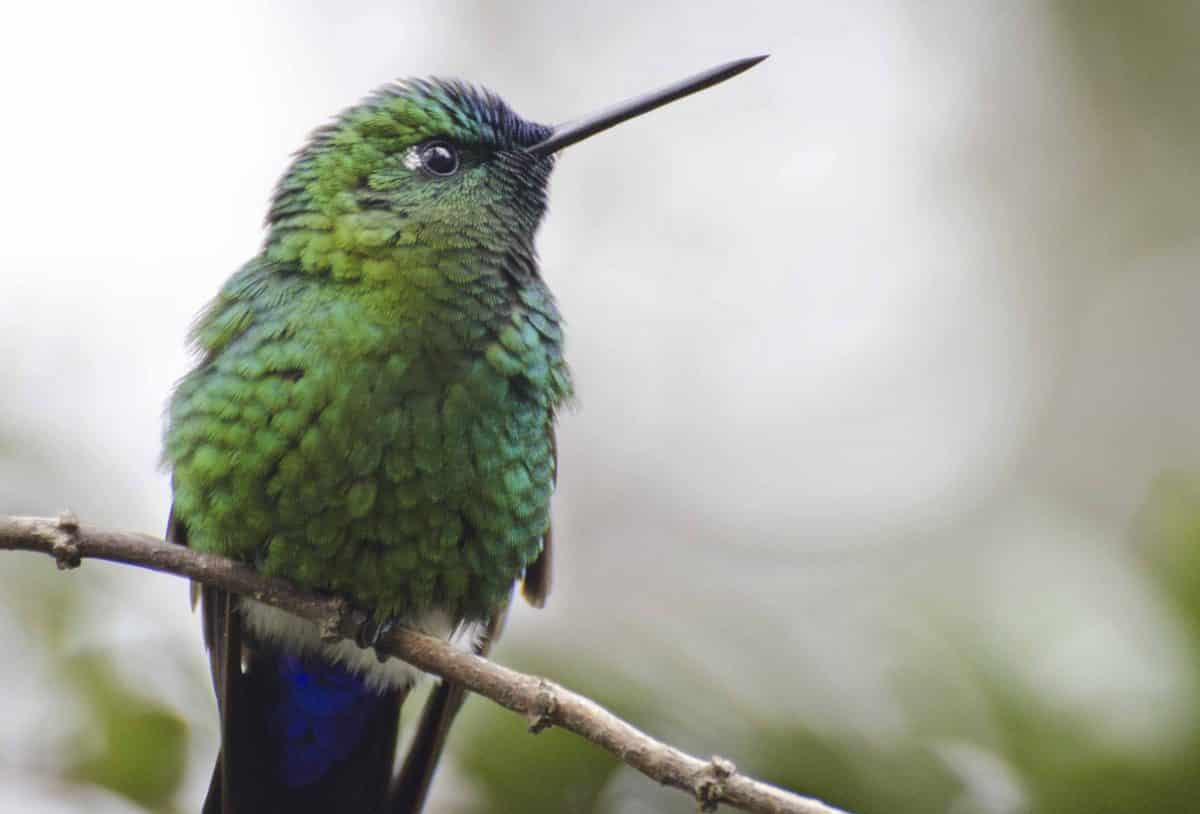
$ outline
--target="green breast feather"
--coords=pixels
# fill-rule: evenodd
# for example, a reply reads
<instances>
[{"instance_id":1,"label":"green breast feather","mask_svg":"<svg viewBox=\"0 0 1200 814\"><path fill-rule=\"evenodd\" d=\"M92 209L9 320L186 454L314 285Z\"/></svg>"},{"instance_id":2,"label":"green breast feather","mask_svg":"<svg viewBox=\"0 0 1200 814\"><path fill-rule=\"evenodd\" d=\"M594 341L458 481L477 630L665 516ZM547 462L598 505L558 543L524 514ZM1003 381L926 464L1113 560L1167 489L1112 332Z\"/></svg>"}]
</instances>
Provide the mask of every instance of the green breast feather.
<instances>
[{"instance_id":1,"label":"green breast feather","mask_svg":"<svg viewBox=\"0 0 1200 814\"><path fill-rule=\"evenodd\" d=\"M407 619L437 608L459 618L484 618L507 597L513 582L538 554L549 527L549 503L554 481L554 410L571 394L556 306L538 277L517 284L474 260L448 256L420 268L398 269L392 284L364 285L293 272L265 260L254 261L232 278L196 328L195 339L207 358L181 382L170 405L165 456L174 473L175 513L188 529L190 543L199 550L253 562L262 570L312 588L341 593L381 616Z\"/></svg>"}]
</instances>

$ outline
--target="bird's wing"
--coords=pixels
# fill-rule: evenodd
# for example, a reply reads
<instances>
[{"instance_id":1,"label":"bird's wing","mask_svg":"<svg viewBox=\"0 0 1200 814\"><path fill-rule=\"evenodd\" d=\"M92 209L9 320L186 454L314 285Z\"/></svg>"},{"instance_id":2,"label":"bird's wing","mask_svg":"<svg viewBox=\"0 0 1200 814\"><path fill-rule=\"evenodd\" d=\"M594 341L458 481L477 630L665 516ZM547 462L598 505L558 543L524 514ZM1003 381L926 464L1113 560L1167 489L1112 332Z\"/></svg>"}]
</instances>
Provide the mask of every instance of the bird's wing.
<instances>
[{"instance_id":1,"label":"bird's wing","mask_svg":"<svg viewBox=\"0 0 1200 814\"><path fill-rule=\"evenodd\" d=\"M215 766L202 814L232 814L237 808L234 801L222 793L223 789L236 788L229 774L240 762L229 752L238 739L230 737L240 693L237 684L241 677L242 639L241 616L236 610L236 597L223 590L198 583L192 583L193 604L199 601L202 617L204 638L209 657L211 674L219 712L222 749ZM166 534L166 541L188 546L188 531L171 507Z\"/></svg>"},{"instance_id":2,"label":"bird's wing","mask_svg":"<svg viewBox=\"0 0 1200 814\"><path fill-rule=\"evenodd\" d=\"M387 814L419 814L423 806L453 720L465 701L467 690L455 681L443 680L431 694L424 707L417 731L392 790ZM542 608L550 590L553 555L553 529L549 525L543 537L543 547L537 559L525 568L522 583L522 595L533 607ZM486 657L502 631L510 603L506 602L493 616L484 635L474 649L477 654ZM557 446L554 428L551 422L547 425L555 482L557 475Z\"/></svg>"},{"instance_id":3,"label":"bird's wing","mask_svg":"<svg viewBox=\"0 0 1200 814\"><path fill-rule=\"evenodd\" d=\"M538 558L526 567L522 581L522 595L529 604L537 608L543 608L550 591L553 559L553 530L551 522L543 536L543 546ZM552 476L556 484L557 477L557 443L553 422L546 427L550 442L552 461Z\"/></svg>"},{"instance_id":4,"label":"bird's wing","mask_svg":"<svg viewBox=\"0 0 1200 814\"><path fill-rule=\"evenodd\" d=\"M551 586L551 570L553 559L553 531L552 526L548 526L543 538L543 545L542 550L537 559L526 568L522 582L522 595L529 604L537 608L543 608Z\"/></svg>"},{"instance_id":5,"label":"bird's wing","mask_svg":"<svg viewBox=\"0 0 1200 814\"><path fill-rule=\"evenodd\" d=\"M424 707L417 731L392 790L387 814L419 814L424 804L451 725L466 699L467 690L455 681L443 680L431 694ZM542 608L550 591L553 542L552 526L548 526L543 538L542 550L536 560L526 567L522 581L522 595L533 607ZM501 633L508 613L510 602L506 602L492 617L485 632L474 649L477 654L486 657ZM547 425L555 482L557 475L557 445L553 422Z\"/></svg>"},{"instance_id":6,"label":"bird's wing","mask_svg":"<svg viewBox=\"0 0 1200 814\"><path fill-rule=\"evenodd\" d=\"M426 798L451 725L466 699L467 691L461 684L444 679L432 692L424 707L417 731L393 786L386 814L420 814ZM472 649L476 654L485 657L502 631L510 602L505 602L490 621L483 635Z\"/></svg>"},{"instance_id":7,"label":"bird's wing","mask_svg":"<svg viewBox=\"0 0 1200 814\"><path fill-rule=\"evenodd\" d=\"M238 596L210 586L200 586L200 606L220 720L221 745L201 814L327 814L338 810L375 812L386 797L393 766L401 706L408 688L380 694L363 686L360 698L344 717L363 715L365 723L358 728L347 754L335 759L317 782L290 783L272 762L280 755L278 716L296 713L295 703L286 707L280 682L288 682L289 660L280 649L250 636L244 629ZM339 716L328 714L309 724L328 747L331 735L339 734ZM187 546L187 530L172 512L166 539ZM302 673L320 672L315 665L301 666ZM332 674L341 668L329 667ZM344 686L338 691L345 698Z\"/></svg>"},{"instance_id":8,"label":"bird's wing","mask_svg":"<svg viewBox=\"0 0 1200 814\"><path fill-rule=\"evenodd\" d=\"M393 772L400 707L408 688L381 692L343 666L302 658L254 632L245 624L239 596L208 586L193 586L193 600L198 596L220 718L221 747L202 814L328 814L334 810L377 812L386 800ZM272 280L270 297L263 294L272 266L261 260L251 262L232 278L192 330L193 342L207 355L186 381L199 388L218 354L244 353L263 353L263 343L287 339L306 316L302 309L285 308L303 289L303 283L282 275ZM174 507L166 535L172 542L189 546L189 530Z\"/></svg>"}]
</instances>

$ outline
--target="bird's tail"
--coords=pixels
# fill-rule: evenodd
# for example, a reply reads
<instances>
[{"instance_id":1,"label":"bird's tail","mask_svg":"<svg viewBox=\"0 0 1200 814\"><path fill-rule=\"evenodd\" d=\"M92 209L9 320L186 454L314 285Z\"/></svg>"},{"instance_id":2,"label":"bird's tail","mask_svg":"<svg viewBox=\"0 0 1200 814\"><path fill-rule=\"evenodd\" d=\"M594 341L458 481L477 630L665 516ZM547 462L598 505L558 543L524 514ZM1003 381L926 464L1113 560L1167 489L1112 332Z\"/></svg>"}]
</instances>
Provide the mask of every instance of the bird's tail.
<instances>
[{"instance_id":1,"label":"bird's tail","mask_svg":"<svg viewBox=\"0 0 1200 814\"><path fill-rule=\"evenodd\" d=\"M402 768L393 785L388 804L385 810L386 814L420 814L427 795L451 725L465 699L466 691L461 685L448 681L444 681L435 688L427 701L415 736L407 754Z\"/></svg>"},{"instance_id":2,"label":"bird's tail","mask_svg":"<svg viewBox=\"0 0 1200 814\"><path fill-rule=\"evenodd\" d=\"M420 814L454 719L466 699L467 691L463 686L445 678L433 691L427 701L410 747L401 770L393 784L388 804L385 810L386 814ZM487 657L492 646L499 637L506 621L509 605L507 601L497 608L487 625L475 641L472 648L476 655Z\"/></svg>"},{"instance_id":3,"label":"bird's tail","mask_svg":"<svg viewBox=\"0 0 1200 814\"><path fill-rule=\"evenodd\" d=\"M206 814L311 814L347 811L362 814L419 814L443 748L447 731L463 701L465 691L453 684L442 684L431 696L401 774L392 782L401 707L408 688L378 693L361 678L327 662L289 655L268 643L248 641L237 605L238 597L211 586L193 586L193 602L200 600L204 632L221 721L221 745L202 812ZM186 547L188 532L171 511L165 538ZM499 611L476 649L484 654L499 631L505 612Z\"/></svg>"},{"instance_id":4,"label":"bird's tail","mask_svg":"<svg viewBox=\"0 0 1200 814\"><path fill-rule=\"evenodd\" d=\"M258 643L244 649L245 665L223 703L224 730L222 747L203 814L310 814L337 812L382 812L393 772L400 708L407 691L379 692L341 666L288 654L270 645Z\"/></svg>"}]
</instances>

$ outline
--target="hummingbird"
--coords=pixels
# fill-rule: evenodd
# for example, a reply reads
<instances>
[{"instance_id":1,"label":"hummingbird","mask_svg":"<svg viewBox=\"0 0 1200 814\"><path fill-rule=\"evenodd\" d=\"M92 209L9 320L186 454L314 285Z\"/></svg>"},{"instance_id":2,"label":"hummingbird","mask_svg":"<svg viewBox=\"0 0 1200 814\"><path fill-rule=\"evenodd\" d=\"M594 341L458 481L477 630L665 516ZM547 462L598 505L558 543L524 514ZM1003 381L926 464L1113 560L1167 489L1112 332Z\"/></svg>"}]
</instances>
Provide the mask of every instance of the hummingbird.
<instances>
[{"instance_id":1,"label":"hummingbird","mask_svg":"<svg viewBox=\"0 0 1200 814\"><path fill-rule=\"evenodd\" d=\"M314 624L247 597L196 585L220 720L220 747L203 814L407 813L421 810L464 689L444 680L430 692L405 761L396 769L400 708L420 674L412 667L374 651L380 632L400 623L485 655L498 634L517 584L528 603L541 608L549 592L553 542L549 509L557 471L555 419L573 393L559 309L541 274L533 240L547 208L547 185L560 151L610 127L741 73L766 56L732 61L567 124L548 126L523 119L491 91L452 79L406 79L386 85L314 132L279 181L270 204L261 251L229 278L189 332L199 362L176 386L167 409L163 451L174 494L166 537L173 542L240 561L306 589L342 596L371 615L370 631L358 641L328 642Z\"/></svg>"}]
</instances>

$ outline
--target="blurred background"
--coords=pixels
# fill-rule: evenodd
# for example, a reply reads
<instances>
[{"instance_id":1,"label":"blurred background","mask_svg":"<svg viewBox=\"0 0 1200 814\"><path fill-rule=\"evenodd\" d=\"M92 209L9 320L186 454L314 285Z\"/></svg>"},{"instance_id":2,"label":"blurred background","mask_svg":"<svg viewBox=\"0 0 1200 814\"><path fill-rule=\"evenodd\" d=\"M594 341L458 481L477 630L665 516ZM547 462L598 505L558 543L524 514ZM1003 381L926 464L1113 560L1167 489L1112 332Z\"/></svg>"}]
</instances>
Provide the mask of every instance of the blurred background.
<instances>
[{"instance_id":1,"label":"blurred background","mask_svg":"<svg viewBox=\"0 0 1200 814\"><path fill-rule=\"evenodd\" d=\"M402 75L452 74L490 85L527 117L555 123L733 57L769 51L771 60L732 82L569 150L559 163L540 243L545 273L567 316L580 408L562 417L556 588L546 611L517 608L495 658L518 669L544 672L689 752L727 755L743 770L862 814L1114 814L1200 811L1200 324L1200 5L1191 2L755 3L364 2L167 4L122 2L14 4L0 18L5 113L0 306L0 513L50 514L69 507L90 523L160 534L170 499L158 462L163 402L190 362L182 339L192 316L258 245L269 189L309 130L377 85ZM195 812L216 750L215 714L199 632L182 580L94 563L62 576L46 556L0 555L0 811ZM521 719L475 699L454 732L432 812L691 812L694 803L635 774L592 746L556 730L531 738Z\"/></svg>"}]
</instances>

